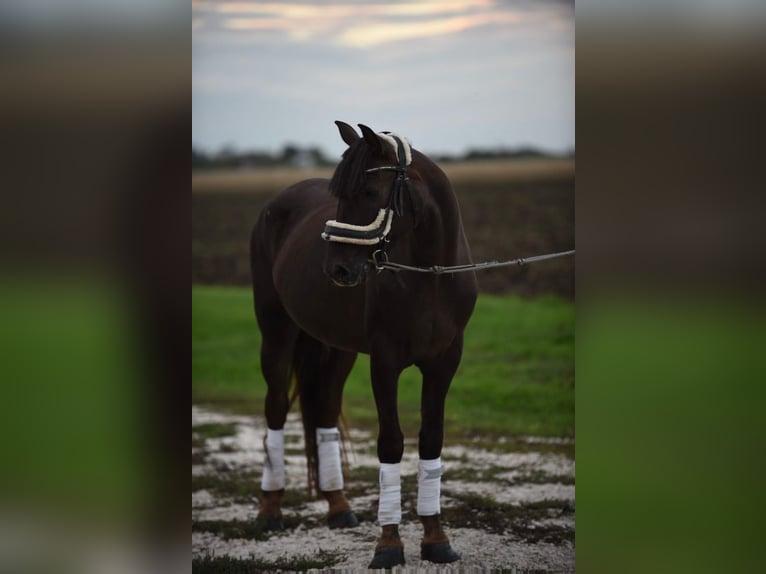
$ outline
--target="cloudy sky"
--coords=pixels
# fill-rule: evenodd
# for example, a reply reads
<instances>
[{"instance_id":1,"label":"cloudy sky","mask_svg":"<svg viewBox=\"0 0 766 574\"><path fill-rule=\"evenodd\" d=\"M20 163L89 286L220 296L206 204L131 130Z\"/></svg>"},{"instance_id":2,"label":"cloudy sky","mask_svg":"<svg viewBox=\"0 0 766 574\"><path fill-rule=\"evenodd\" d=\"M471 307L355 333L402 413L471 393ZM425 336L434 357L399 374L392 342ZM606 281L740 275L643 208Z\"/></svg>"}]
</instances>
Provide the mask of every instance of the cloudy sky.
<instances>
[{"instance_id":1,"label":"cloudy sky","mask_svg":"<svg viewBox=\"0 0 766 574\"><path fill-rule=\"evenodd\" d=\"M389 130L408 136L416 148L431 153L461 153L470 147L519 146L531 145L552 151L569 151L575 147L574 54L574 4L566 1L526 0L421 0L393 2L312 2L308 0L261 2L216 2L201 0L192 2L193 79L192 143L212 152L229 143L238 149L278 150L286 143L321 146L330 156L339 156L345 148L332 121L339 119L353 124L364 123L378 131Z\"/></svg>"}]
</instances>

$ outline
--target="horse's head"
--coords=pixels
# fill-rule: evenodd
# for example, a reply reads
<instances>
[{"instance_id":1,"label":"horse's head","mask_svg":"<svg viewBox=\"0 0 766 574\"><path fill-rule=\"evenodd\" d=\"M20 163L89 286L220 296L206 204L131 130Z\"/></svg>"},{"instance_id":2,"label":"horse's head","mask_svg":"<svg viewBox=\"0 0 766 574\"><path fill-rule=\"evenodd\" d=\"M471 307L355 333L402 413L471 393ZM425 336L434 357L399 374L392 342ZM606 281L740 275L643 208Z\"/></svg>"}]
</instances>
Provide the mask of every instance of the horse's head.
<instances>
[{"instance_id":1,"label":"horse's head","mask_svg":"<svg viewBox=\"0 0 766 574\"><path fill-rule=\"evenodd\" d=\"M338 198L336 219L327 222L322 238L328 242L324 271L337 286L356 286L363 282L374 258L379 257L410 231L414 225L418 202L408 171L413 153L408 142L395 134L377 133L361 123L362 137L348 124L336 120L342 140L349 146L334 173L329 185L331 193Z\"/></svg>"}]
</instances>

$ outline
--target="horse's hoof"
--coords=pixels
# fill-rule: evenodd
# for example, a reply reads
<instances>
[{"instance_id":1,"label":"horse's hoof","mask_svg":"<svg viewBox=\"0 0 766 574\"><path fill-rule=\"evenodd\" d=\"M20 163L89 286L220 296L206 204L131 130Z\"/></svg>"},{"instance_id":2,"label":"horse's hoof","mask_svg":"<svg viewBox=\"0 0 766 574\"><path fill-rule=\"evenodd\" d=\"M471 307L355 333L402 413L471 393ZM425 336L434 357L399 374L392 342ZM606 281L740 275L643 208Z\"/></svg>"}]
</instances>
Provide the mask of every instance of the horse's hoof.
<instances>
[{"instance_id":1,"label":"horse's hoof","mask_svg":"<svg viewBox=\"0 0 766 574\"><path fill-rule=\"evenodd\" d=\"M255 524L256 528L264 532L275 531L283 531L285 528L282 516L278 516L265 514L259 514L255 520Z\"/></svg>"},{"instance_id":2,"label":"horse's hoof","mask_svg":"<svg viewBox=\"0 0 766 574\"><path fill-rule=\"evenodd\" d=\"M457 552L453 550L449 542L439 542L441 543L421 544L421 559L436 563L450 563L459 560L460 556Z\"/></svg>"},{"instance_id":3,"label":"horse's hoof","mask_svg":"<svg viewBox=\"0 0 766 574\"><path fill-rule=\"evenodd\" d=\"M399 546L397 547L385 547L376 549L374 556L367 569L389 569L399 565L404 565L405 563L403 547Z\"/></svg>"},{"instance_id":4,"label":"horse's hoof","mask_svg":"<svg viewBox=\"0 0 766 574\"><path fill-rule=\"evenodd\" d=\"M359 522L352 510L344 510L328 516L327 522L330 529L351 528L358 526Z\"/></svg>"}]
</instances>

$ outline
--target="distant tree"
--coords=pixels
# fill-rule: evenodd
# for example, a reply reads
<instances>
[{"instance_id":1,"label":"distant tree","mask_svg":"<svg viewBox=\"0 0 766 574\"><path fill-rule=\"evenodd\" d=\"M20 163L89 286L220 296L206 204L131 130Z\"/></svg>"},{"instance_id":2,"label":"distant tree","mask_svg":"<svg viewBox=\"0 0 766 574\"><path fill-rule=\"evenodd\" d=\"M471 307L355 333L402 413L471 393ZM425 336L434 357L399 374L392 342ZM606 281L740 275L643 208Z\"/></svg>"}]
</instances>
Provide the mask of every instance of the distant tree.
<instances>
[{"instance_id":1,"label":"distant tree","mask_svg":"<svg viewBox=\"0 0 766 574\"><path fill-rule=\"evenodd\" d=\"M252 168L281 166L304 167L327 166L335 165L336 161L328 159L319 146L309 146L303 147L289 142L278 152L255 150L240 151L232 144L226 144L214 153L206 151L192 144L192 169L241 168Z\"/></svg>"},{"instance_id":2,"label":"distant tree","mask_svg":"<svg viewBox=\"0 0 766 574\"><path fill-rule=\"evenodd\" d=\"M465 160L495 159L522 159L542 157L548 157L549 155L539 150L528 147L522 147L513 149L503 148L477 148L469 150L464 157Z\"/></svg>"},{"instance_id":3,"label":"distant tree","mask_svg":"<svg viewBox=\"0 0 766 574\"><path fill-rule=\"evenodd\" d=\"M281 161L285 164L292 164L300 153L300 149L296 145L292 144L288 144L284 146L280 156Z\"/></svg>"},{"instance_id":4,"label":"distant tree","mask_svg":"<svg viewBox=\"0 0 766 574\"><path fill-rule=\"evenodd\" d=\"M210 158L204 151L199 149L192 145L192 169L203 169L209 167L210 163Z\"/></svg>"},{"instance_id":5,"label":"distant tree","mask_svg":"<svg viewBox=\"0 0 766 574\"><path fill-rule=\"evenodd\" d=\"M216 167L224 167L226 168L237 167L239 160L239 154L233 144L225 144L216 154L214 159Z\"/></svg>"},{"instance_id":6,"label":"distant tree","mask_svg":"<svg viewBox=\"0 0 766 574\"><path fill-rule=\"evenodd\" d=\"M318 146L314 146L307 149L308 154L312 157L315 165L322 166L326 166L335 164L325 156L323 151Z\"/></svg>"}]
</instances>

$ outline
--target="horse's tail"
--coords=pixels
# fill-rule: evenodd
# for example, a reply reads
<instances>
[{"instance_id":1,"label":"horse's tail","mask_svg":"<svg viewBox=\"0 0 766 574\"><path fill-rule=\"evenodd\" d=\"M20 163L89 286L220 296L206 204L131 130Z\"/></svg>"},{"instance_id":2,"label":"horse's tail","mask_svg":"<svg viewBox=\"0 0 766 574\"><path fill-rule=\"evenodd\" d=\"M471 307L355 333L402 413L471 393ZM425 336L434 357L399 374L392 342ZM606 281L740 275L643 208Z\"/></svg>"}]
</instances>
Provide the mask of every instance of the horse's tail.
<instances>
[{"instance_id":1,"label":"horse's tail","mask_svg":"<svg viewBox=\"0 0 766 574\"><path fill-rule=\"evenodd\" d=\"M293 370L293 390L291 398L291 405L297 397L300 405L304 430L305 448L308 469L307 478L307 486L310 497L319 492L318 479L318 452L316 436L316 431L318 424L318 408L320 396L320 376L322 365L323 344L301 331L294 346L292 366ZM347 436L345 419L341 413L339 428L341 436L341 448L343 464L343 475L347 473L347 463L346 450Z\"/></svg>"}]
</instances>

